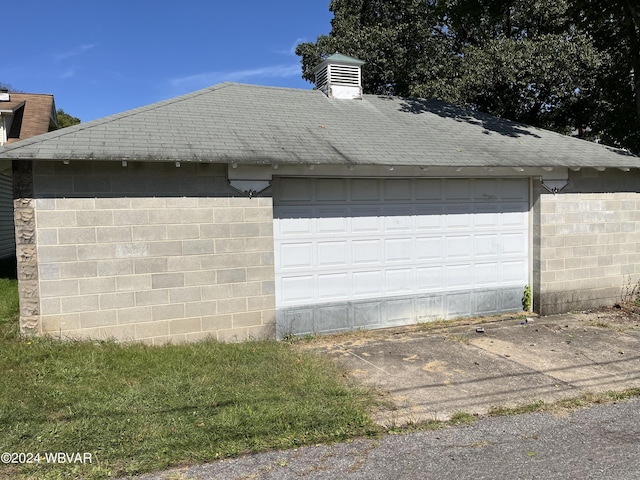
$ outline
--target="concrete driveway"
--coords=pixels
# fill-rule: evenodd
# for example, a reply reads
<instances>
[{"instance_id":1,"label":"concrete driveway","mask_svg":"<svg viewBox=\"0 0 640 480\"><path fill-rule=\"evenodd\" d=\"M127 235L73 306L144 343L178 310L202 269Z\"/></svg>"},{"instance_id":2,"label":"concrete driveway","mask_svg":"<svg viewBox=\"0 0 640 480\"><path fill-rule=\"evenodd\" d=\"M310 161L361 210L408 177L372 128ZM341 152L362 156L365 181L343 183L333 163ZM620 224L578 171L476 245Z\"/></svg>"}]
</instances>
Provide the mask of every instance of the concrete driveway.
<instances>
[{"instance_id":1,"label":"concrete driveway","mask_svg":"<svg viewBox=\"0 0 640 480\"><path fill-rule=\"evenodd\" d=\"M517 406L541 400L547 403L588 393L640 388L640 329L638 317L627 317L609 312L591 312L544 317L506 316L462 323L454 322L445 326L421 325L403 328L351 333L315 339L305 347L328 355L340 363L354 380L377 391L384 404L376 414L377 422L387 427L432 419L445 420L460 411L476 414L486 414L493 406Z\"/></svg>"}]
</instances>

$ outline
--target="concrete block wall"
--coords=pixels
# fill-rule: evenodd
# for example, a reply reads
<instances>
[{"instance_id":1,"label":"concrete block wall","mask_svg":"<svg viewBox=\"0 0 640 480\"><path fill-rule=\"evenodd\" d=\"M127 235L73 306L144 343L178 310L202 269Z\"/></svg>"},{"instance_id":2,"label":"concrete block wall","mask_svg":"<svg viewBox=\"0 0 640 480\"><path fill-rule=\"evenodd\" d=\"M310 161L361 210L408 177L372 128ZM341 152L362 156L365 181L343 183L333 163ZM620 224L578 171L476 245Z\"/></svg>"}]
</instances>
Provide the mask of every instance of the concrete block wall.
<instances>
[{"instance_id":1,"label":"concrete block wall","mask_svg":"<svg viewBox=\"0 0 640 480\"><path fill-rule=\"evenodd\" d=\"M637 284L640 273L640 177L637 173L608 170L602 172L586 168L576 172L570 171L569 184L560 193L553 195L543 188L538 182L534 182L534 255L533 259L534 307L538 313L546 315L613 304L620 301Z\"/></svg>"},{"instance_id":2,"label":"concrete block wall","mask_svg":"<svg viewBox=\"0 0 640 480\"><path fill-rule=\"evenodd\" d=\"M62 337L131 340L160 344L168 342L194 341L208 337L228 341L275 336L275 306L273 252L273 210L270 196L249 199L227 186L225 165L156 163L72 162L66 165L61 162L34 162L33 174L39 293L38 332Z\"/></svg>"}]
</instances>

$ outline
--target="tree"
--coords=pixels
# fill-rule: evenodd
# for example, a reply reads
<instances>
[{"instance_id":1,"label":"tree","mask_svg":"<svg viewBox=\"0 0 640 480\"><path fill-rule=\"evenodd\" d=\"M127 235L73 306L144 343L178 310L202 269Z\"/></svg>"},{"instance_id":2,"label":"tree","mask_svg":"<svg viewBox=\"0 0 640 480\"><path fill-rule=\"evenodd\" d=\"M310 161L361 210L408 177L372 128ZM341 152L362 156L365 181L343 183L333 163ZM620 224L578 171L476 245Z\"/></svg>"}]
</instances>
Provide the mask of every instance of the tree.
<instances>
[{"instance_id":1,"label":"tree","mask_svg":"<svg viewBox=\"0 0 640 480\"><path fill-rule=\"evenodd\" d=\"M58 129L67 127L81 123L81 120L68 114L62 109L57 109Z\"/></svg>"},{"instance_id":2,"label":"tree","mask_svg":"<svg viewBox=\"0 0 640 480\"><path fill-rule=\"evenodd\" d=\"M444 27L454 47L454 54L460 56L457 89L458 98L449 99L476 109L516 121L569 133L575 127L575 106L580 103L584 93L592 88L595 80L592 74L599 64L599 55L590 38L576 28L568 10L568 2L564 0L443 0L438 5Z\"/></svg>"},{"instance_id":3,"label":"tree","mask_svg":"<svg viewBox=\"0 0 640 480\"><path fill-rule=\"evenodd\" d=\"M589 92L583 109L586 114L587 124L591 130L586 136L597 138L608 144L627 148L636 153L640 153L640 7L633 0L613 0L609 2L599 2L592 0L583 0L572 5L572 15L581 28L591 37L600 54L601 62L598 69L594 72L595 82L594 88Z\"/></svg>"},{"instance_id":4,"label":"tree","mask_svg":"<svg viewBox=\"0 0 640 480\"><path fill-rule=\"evenodd\" d=\"M363 74L364 92L412 96L433 97L513 120L566 133L578 130L613 145L629 148L640 153L640 142L634 144L640 122L640 74L640 58L637 54L640 43L640 14L633 0L615 0L605 5L595 0L573 2L566 0L332 0L329 9L334 13L331 32L312 42L300 44L295 52L301 57L304 79L312 80L312 68L328 55L337 51L368 62ZM629 113L637 110L638 123L629 122Z\"/></svg>"}]
</instances>

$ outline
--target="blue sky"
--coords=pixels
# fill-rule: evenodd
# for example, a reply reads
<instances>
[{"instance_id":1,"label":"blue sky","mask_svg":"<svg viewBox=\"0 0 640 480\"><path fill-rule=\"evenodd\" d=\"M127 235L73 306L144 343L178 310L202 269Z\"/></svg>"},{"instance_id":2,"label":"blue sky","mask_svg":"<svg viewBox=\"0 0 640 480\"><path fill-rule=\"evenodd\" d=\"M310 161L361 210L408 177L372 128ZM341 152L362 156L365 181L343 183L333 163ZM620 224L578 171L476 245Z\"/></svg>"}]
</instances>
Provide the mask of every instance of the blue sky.
<instances>
[{"instance_id":1,"label":"blue sky","mask_svg":"<svg viewBox=\"0 0 640 480\"><path fill-rule=\"evenodd\" d=\"M318 35L330 33L332 15L328 9L330 0L107 0L22 0L12 3L3 22L3 38L10 41L3 50L0 66L0 82L22 92L54 94L56 105L84 122L196 90L225 81L309 89L313 86L302 79L299 57L294 54L295 45L303 41L315 41Z\"/></svg>"}]
</instances>

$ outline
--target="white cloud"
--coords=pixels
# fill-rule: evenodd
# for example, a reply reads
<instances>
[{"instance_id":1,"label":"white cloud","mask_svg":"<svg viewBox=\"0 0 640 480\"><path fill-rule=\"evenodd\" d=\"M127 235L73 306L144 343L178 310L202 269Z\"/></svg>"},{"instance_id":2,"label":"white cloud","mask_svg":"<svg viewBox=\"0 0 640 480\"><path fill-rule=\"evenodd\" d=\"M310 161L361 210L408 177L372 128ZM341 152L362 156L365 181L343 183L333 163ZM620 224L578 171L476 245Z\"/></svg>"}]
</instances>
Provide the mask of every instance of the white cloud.
<instances>
[{"instance_id":1,"label":"white cloud","mask_svg":"<svg viewBox=\"0 0 640 480\"><path fill-rule=\"evenodd\" d=\"M95 47L95 44L84 44L86 45L81 45L65 52L60 53L55 55L55 59L60 61L69 58L81 55L85 53Z\"/></svg>"},{"instance_id":2,"label":"white cloud","mask_svg":"<svg viewBox=\"0 0 640 480\"><path fill-rule=\"evenodd\" d=\"M202 88L226 81L237 82L243 82L251 79L274 78L287 78L301 75L301 68L299 64L292 65L280 65L267 67L226 72L222 71L206 72L189 76L174 78L169 80L170 85L181 90L193 90Z\"/></svg>"},{"instance_id":3,"label":"white cloud","mask_svg":"<svg viewBox=\"0 0 640 480\"><path fill-rule=\"evenodd\" d=\"M297 46L301 43L306 42L306 38L296 38L296 39L287 50L277 50L276 53L284 55L293 56L295 56L295 51Z\"/></svg>"},{"instance_id":4,"label":"white cloud","mask_svg":"<svg viewBox=\"0 0 640 480\"><path fill-rule=\"evenodd\" d=\"M64 79L72 77L75 75L75 69L72 67L67 69L59 75L60 80L61 79Z\"/></svg>"}]
</instances>

